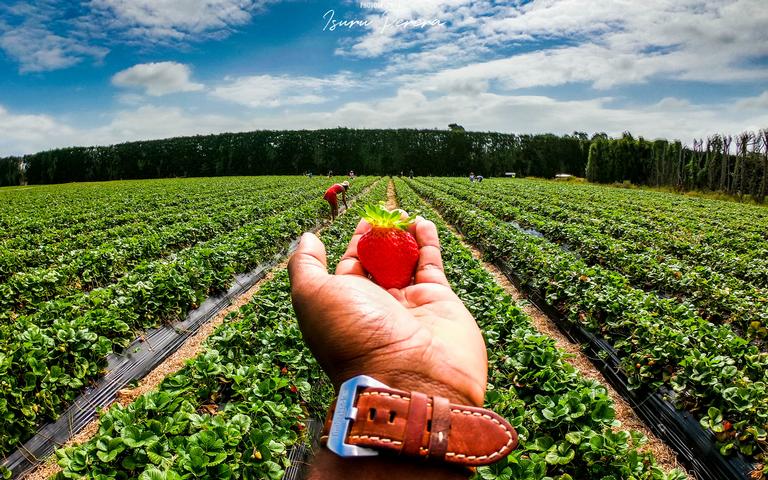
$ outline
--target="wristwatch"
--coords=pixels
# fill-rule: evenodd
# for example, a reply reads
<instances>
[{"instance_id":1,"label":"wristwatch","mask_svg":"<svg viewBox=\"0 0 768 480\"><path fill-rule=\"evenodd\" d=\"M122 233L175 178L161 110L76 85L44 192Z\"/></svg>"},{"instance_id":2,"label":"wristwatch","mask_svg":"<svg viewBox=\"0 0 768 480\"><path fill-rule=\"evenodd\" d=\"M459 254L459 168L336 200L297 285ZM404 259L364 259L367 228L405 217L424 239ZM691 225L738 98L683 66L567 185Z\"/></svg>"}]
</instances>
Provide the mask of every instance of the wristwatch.
<instances>
[{"instance_id":1,"label":"wristwatch","mask_svg":"<svg viewBox=\"0 0 768 480\"><path fill-rule=\"evenodd\" d=\"M385 451L409 457L429 459L461 466L473 467L495 463L508 455L518 444L518 433L503 417L489 410L476 407L451 404L448 399L438 396L431 396L418 392L409 392L393 389L371 377L360 375L345 381L341 386L335 404L329 410L321 438L321 442L338 455L344 457L376 456Z\"/></svg>"}]
</instances>

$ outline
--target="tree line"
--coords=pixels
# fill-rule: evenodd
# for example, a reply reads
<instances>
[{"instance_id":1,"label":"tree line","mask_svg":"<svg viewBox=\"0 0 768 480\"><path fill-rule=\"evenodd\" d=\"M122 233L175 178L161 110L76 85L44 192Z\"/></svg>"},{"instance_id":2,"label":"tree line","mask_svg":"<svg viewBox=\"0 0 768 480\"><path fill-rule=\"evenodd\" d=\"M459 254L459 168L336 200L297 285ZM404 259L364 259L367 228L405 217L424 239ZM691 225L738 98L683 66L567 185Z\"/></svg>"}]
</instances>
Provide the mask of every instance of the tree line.
<instances>
[{"instance_id":1,"label":"tree line","mask_svg":"<svg viewBox=\"0 0 768 480\"><path fill-rule=\"evenodd\" d=\"M618 139L597 139L591 143L585 175L589 181L604 183L629 181L635 184L657 186L669 186L681 191L698 190L731 194L740 198L747 196L761 204L768 193L768 129L757 132L744 132L735 136L715 134L706 139L695 139L691 148L685 147L678 141L634 139L628 132Z\"/></svg>"},{"instance_id":2,"label":"tree line","mask_svg":"<svg viewBox=\"0 0 768 480\"><path fill-rule=\"evenodd\" d=\"M468 132L458 125L452 125L449 130L385 129L355 129L341 128L320 130L260 131L171 138L162 140L131 142L108 146L60 148L23 156L0 158L0 185L39 184L126 179L236 175L297 174L307 173L324 174L331 170L338 174L352 169L358 174L387 175L413 171L415 175L466 175L473 172L487 176L502 175L506 172L514 172L519 176L551 177L558 173L583 174L589 151L590 140L584 132L561 136L550 134L522 135L487 132Z\"/></svg>"}]
</instances>

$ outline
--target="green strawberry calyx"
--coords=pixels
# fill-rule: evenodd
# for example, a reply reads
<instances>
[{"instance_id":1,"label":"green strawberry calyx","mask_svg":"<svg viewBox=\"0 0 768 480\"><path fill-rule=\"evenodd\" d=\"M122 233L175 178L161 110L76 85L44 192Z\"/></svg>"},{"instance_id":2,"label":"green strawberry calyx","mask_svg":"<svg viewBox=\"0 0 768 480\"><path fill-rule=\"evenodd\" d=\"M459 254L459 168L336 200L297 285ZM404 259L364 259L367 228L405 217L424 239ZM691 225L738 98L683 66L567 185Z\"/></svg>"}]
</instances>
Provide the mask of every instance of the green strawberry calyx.
<instances>
[{"instance_id":1,"label":"green strawberry calyx","mask_svg":"<svg viewBox=\"0 0 768 480\"><path fill-rule=\"evenodd\" d=\"M405 220L401 219L402 214L402 210L396 209L391 211L386 209L382 203L378 205L366 205L361 208L361 217L374 227L385 228L397 228L405 230L413 221L412 217Z\"/></svg>"}]
</instances>

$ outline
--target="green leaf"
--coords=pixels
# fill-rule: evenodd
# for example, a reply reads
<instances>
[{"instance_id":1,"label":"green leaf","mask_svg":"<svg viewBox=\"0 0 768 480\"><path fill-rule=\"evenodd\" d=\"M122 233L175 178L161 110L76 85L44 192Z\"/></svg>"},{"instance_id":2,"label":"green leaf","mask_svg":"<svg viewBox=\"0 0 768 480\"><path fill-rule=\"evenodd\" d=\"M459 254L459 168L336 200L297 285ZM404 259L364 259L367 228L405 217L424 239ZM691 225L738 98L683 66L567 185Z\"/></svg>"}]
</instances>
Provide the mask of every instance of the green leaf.
<instances>
[{"instance_id":1,"label":"green leaf","mask_svg":"<svg viewBox=\"0 0 768 480\"><path fill-rule=\"evenodd\" d=\"M570 432L565 435L566 440L571 443L575 445L576 445L580 444L583 437L583 433L581 432Z\"/></svg>"}]
</instances>

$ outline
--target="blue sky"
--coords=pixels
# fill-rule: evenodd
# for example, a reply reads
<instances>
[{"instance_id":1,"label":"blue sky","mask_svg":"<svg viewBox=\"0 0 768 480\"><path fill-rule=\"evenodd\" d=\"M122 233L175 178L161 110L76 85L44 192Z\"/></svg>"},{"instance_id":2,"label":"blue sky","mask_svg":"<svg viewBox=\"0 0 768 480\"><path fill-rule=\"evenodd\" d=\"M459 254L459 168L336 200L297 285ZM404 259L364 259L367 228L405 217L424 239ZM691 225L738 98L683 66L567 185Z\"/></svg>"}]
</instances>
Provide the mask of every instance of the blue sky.
<instances>
[{"instance_id":1,"label":"blue sky","mask_svg":"<svg viewBox=\"0 0 768 480\"><path fill-rule=\"evenodd\" d=\"M258 0L5 0L0 7L0 155L28 153L57 146L107 144L138 139L270 128L381 127L446 128L449 123L460 123L468 129L528 133L605 132L616 135L626 130L651 138L678 138L689 144L694 137L768 127L768 11L763 0L651 0L647 1L541 0L518 2L459 0L300 1Z\"/></svg>"}]
</instances>

